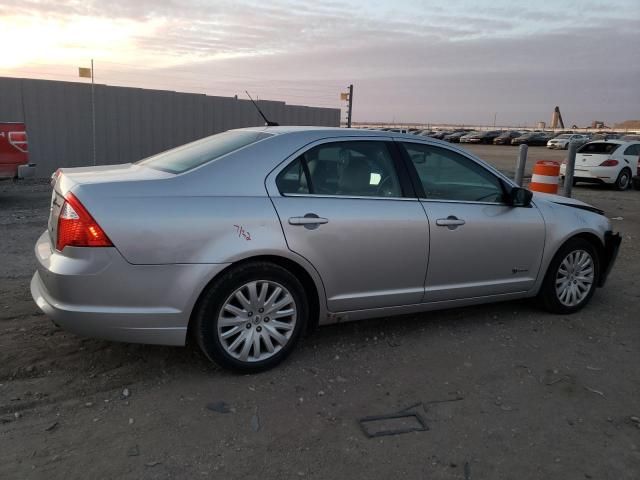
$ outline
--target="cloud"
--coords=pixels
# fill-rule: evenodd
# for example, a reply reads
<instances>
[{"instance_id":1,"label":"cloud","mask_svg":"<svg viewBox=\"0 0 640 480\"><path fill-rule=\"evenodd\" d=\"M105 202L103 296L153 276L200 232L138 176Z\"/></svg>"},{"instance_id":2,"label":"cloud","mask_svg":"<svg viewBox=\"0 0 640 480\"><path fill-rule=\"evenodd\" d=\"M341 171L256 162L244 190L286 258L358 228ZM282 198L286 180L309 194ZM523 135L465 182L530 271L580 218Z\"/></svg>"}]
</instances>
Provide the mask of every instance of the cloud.
<instances>
[{"instance_id":1,"label":"cloud","mask_svg":"<svg viewBox=\"0 0 640 480\"><path fill-rule=\"evenodd\" d=\"M479 2L468 0L406 0L401 3L388 0L323 2L281 0L263 1L142 0L80 1L0 0L0 11L11 11L13 25L29 24L34 28L23 30L25 36L47 22L56 22L61 32L90 19L124 34L114 43L105 32L102 44L99 32L55 43L55 31L50 34L56 49L45 43L32 61L23 56L23 70L57 72L62 66L40 65L45 57L56 63L56 55L66 54L60 64L75 65L95 55L102 82L228 95L249 89L263 98L278 98L293 103L339 106L338 94L349 82L356 85L354 117L358 120L446 121L471 122L490 120L496 111L503 121L529 123L546 118L555 104L573 113L577 123L601 117L605 120L639 117L640 57L635 46L640 44L640 4L632 0L603 1L591 0L542 1L527 5L506 0Z\"/></svg>"}]
</instances>

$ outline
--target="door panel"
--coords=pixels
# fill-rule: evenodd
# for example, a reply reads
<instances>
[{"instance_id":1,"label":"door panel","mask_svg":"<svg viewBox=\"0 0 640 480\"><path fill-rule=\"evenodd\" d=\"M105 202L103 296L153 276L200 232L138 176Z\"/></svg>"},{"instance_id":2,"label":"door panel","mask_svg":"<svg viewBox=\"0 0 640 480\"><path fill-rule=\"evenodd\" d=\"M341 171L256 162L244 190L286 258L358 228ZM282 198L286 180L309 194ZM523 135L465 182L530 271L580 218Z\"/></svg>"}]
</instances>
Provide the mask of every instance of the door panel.
<instances>
[{"instance_id":1,"label":"door panel","mask_svg":"<svg viewBox=\"0 0 640 480\"><path fill-rule=\"evenodd\" d=\"M536 208L517 208L501 205L443 202L422 202L432 225L430 237L430 256L425 287L424 302L460 299L481 296L528 291L532 287L537 277L544 245L545 232L543 219ZM465 223L458 225L437 225L439 219L445 219L453 217Z\"/></svg>"},{"instance_id":2,"label":"door panel","mask_svg":"<svg viewBox=\"0 0 640 480\"><path fill-rule=\"evenodd\" d=\"M405 158L411 171L430 223L430 254L423 302L465 299L475 297L528 291L533 286L538 274L545 241L544 221L537 208L512 207L505 204L508 185L485 166L458 151L440 146L403 142L402 146L406 154Z\"/></svg>"},{"instance_id":3,"label":"door panel","mask_svg":"<svg viewBox=\"0 0 640 480\"><path fill-rule=\"evenodd\" d=\"M328 310L335 312L420 303L424 293L424 283L428 254L428 223L423 209L417 200L389 199L375 199L303 196L272 197L280 219L289 248L311 262L320 274L326 290ZM299 218L311 218L318 217L318 223L309 224Z\"/></svg>"}]
</instances>

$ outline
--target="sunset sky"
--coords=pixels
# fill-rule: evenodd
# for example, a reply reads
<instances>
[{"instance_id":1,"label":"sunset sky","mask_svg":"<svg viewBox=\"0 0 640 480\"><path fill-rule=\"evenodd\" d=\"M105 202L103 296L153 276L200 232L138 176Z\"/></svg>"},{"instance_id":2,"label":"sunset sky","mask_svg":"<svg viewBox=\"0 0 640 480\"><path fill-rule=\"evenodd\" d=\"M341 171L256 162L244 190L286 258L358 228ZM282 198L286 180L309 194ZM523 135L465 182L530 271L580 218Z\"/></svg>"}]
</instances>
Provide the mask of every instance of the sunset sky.
<instances>
[{"instance_id":1,"label":"sunset sky","mask_svg":"<svg viewBox=\"0 0 640 480\"><path fill-rule=\"evenodd\" d=\"M284 100L288 103L340 107L339 93L354 83L354 121L493 123L495 113L499 124L532 124L540 119L549 122L554 105L560 105L566 123L584 125L596 119L611 123L640 117L640 0L515 2L502 0L482 1L455 0L353 1L201 1L117 0L100 1L58 0L0 0L0 75L78 81L77 66L87 66L94 57L96 81L102 83L224 95L243 94L245 88L260 98Z\"/></svg>"}]
</instances>

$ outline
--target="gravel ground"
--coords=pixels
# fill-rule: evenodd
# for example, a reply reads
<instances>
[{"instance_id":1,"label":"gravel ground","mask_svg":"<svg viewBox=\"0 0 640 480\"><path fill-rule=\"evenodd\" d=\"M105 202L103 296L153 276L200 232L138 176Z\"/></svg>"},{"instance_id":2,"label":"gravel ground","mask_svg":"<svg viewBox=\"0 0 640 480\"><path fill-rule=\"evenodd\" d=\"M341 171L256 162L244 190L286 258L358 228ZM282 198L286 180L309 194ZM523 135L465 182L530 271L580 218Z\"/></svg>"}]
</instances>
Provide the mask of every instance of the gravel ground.
<instances>
[{"instance_id":1,"label":"gravel ground","mask_svg":"<svg viewBox=\"0 0 640 480\"><path fill-rule=\"evenodd\" d=\"M77 337L55 327L32 303L28 286L34 267L32 245L46 226L50 189L45 183L0 183L0 478L225 478L287 478L572 479L640 479L640 331L638 327L640 238L640 191L617 192L599 187L576 187L574 196L604 209L624 236L620 257L606 287L597 291L589 307L568 317L547 314L533 301L521 301L323 327L305 341L287 362L274 370L254 376L232 375L207 362L195 347L179 348L122 344ZM394 413L407 408L423 416L429 430L371 439L365 436L356 420L365 416ZM512 172L517 148L472 145L471 150L507 172ZM560 159L565 153L532 148L529 160Z\"/></svg>"}]
</instances>

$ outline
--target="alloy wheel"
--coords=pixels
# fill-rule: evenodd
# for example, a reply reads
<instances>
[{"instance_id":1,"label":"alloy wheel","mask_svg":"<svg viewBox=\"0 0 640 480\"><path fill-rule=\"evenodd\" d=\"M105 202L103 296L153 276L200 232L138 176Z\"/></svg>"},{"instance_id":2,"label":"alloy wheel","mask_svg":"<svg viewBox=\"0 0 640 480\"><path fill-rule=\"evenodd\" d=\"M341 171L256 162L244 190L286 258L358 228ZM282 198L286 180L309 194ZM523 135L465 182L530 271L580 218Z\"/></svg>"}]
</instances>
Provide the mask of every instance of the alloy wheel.
<instances>
[{"instance_id":1,"label":"alloy wheel","mask_svg":"<svg viewBox=\"0 0 640 480\"><path fill-rule=\"evenodd\" d=\"M593 287L594 279L594 264L592 256L586 250L574 250L567 255L560 264L556 277L555 284L556 294L559 301L564 305L568 307L572 307L578 305L586 298Z\"/></svg>"},{"instance_id":2,"label":"alloy wheel","mask_svg":"<svg viewBox=\"0 0 640 480\"><path fill-rule=\"evenodd\" d=\"M218 316L217 331L220 342L227 354L243 362L255 362L265 360L278 353L289 341L294 331L297 315L296 303L292 294L281 284L266 280L259 280L246 283L231 294L224 303Z\"/></svg>"}]
</instances>

